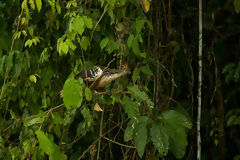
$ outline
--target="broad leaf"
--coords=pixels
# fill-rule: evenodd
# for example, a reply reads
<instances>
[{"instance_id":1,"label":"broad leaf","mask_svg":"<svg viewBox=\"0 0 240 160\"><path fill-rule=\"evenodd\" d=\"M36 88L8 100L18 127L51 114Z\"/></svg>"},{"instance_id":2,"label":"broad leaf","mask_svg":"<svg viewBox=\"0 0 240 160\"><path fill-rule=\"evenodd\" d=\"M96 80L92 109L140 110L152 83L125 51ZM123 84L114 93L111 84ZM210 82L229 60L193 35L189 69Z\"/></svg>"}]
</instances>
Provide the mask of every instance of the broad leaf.
<instances>
[{"instance_id":1,"label":"broad leaf","mask_svg":"<svg viewBox=\"0 0 240 160\"><path fill-rule=\"evenodd\" d=\"M86 107L85 106L81 112L86 122L88 128L89 126L90 128L91 123L92 125L93 119L91 115L90 110Z\"/></svg>"},{"instance_id":2,"label":"broad leaf","mask_svg":"<svg viewBox=\"0 0 240 160\"><path fill-rule=\"evenodd\" d=\"M127 40L127 44L130 49L132 46L132 42L134 38L134 37L131 33Z\"/></svg>"},{"instance_id":3,"label":"broad leaf","mask_svg":"<svg viewBox=\"0 0 240 160\"><path fill-rule=\"evenodd\" d=\"M139 77L139 75L141 70L139 68L135 68L133 72L132 79L134 84Z\"/></svg>"},{"instance_id":4,"label":"broad leaf","mask_svg":"<svg viewBox=\"0 0 240 160\"><path fill-rule=\"evenodd\" d=\"M135 100L141 101L145 101L148 105L151 109L152 108L154 107L154 103L149 99L148 95L144 92L140 91L137 85L132 86L128 87L128 90L133 97L137 99Z\"/></svg>"},{"instance_id":5,"label":"broad leaf","mask_svg":"<svg viewBox=\"0 0 240 160\"><path fill-rule=\"evenodd\" d=\"M37 117L32 119L30 118L26 118L24 121L24 126L27 126L25 127L30 126L36 124L42 123L44 119L43 117Z\"/></svg>"},{"instance_id":6,"label":"broad leaf","mask_svg":"<svg viewBox=\"0 0 240 160\"><path fill-rule=\"evenodd\" d=\"M184 128L190 129L192 128L192 124L190 120L187 116L182 113L178 112L174 110L168 110L164 112L163 111L162 115L166 123L167 122L169 125L174 126L180 126Z\"/></svg>"},{"instance_id":7,"label":"broad leaf","mask_svg":"<svg viewBox=\"0 0 240 160\"><path fill-rule=\"evenodd\" d=\"M100 45L101 49L105 48L109 41L110 40L106 37L107 38L102 39L100 43Z\"/></svg>"},{"instance_id":8,"label":"broad leaf","mask_svg":"<svg viewBox=\"0 0 240 160\"><path fill-rule=\"evenodd\" d=\"M91 29L93 27L92 23L92 19L90 17L84 16L83 15L84 24L85 24L87 28Z\"/></svg>"},{"instance_id":9,"label":"broad leaf","mask_svg":"<svg viewBox=\"0 0 240 160\"><path fill-rule=\"evenodd\" d=\"M70 48L73 50L77 49L76 48L76 46L72 43L73 42L68 39L65 39L67 40L63 43L65 44ZM64 53L65 53L65 52L64 51Z\"/></svg>"},{"instance_id":10,"label":"broad leaf","mask_svg":"<svg viewBox=\"0 0 240 160\"><path fill-rule=\"evenodd\" d=\"M60 48L60 53L61 51L65 54L67 54L69 49L69 46L64 42L65 43L61 43Z\"/></svg>"},{"instance_id":11,"label":"broad leaf","mask_svg":"<svg viewBox=\"0 0 240 160\"><path fill-rule=\"evenodd\" d=\"M48 138L41 130L37 130L36 133L39 143L40 148L48 155L50 156L51 155L54 153L54 147L55 147L53 142L51 142Z\"/></svg>"},{"instance_id":12,"label":"broad leaf","mask_svg":"<svg viewBox=\"0 0 240 160\"><path fill-rule=\"evenodd\" d=\"M134 136L133 138L135 143L136 149L137 147L138 154L140 157L141 159L143 155L145 150L145 146L147 142L147 123L148 117L143 116L141 117L136 121L138 121L135 126L136 128L134 130Z\"/></svg>"},{"instance_id":13,"label":"broad leaf","mask_svg":"<svg viewBox=\"0 0 240 160\"><path fill-rule=\"evenodd\" d=\"M77 16L73 21L73 25L72 23L73 27L73 28L76 32L77 31L78 34L81 35L82 35L82 34L84 31L84 21L82 17Z\"/></svg>"},{"instance_id":14,"label":"broad leaf","mask_svg":"<svg viewBox=\"0 0 240 160\"><path fill-rule=\"evenodd\" d=\"M136 29L137 33L140 33L145 23L145 20L143 19L138 18L136 21Z\"/></svg>"},{"instance_id":15,"label":"broad leaf","mask_svg":"<svg viewBox=\"0 0 240 160\"><path fill-rule=\"evenodd\" d=\"M234 6L236 13L240 13L240 0L234 0Z\"/></svg>"},{"instance_id":16,"label":"broad leaf","mask_svg":"<svg viewBox=\"0 0 240 160\"><path fill-rule=\"evenodd\" d=\"M81 39L80 44L84 51L86 51L88 47L90 44L89 39L85 36L84 35Z\"/></svg>"},{"instance_id":17,"label":"broad leaf","mask_svg":"<svg viewBox=\"0 0 240 160\"><path fill-rule=\"evenodd\" d=\"M89 88L85 88L85 96L87 101L91 101L93 97L92 96L92 92Z\"/></svg>"},{"instance_id":18,"label":"broad leaf","mask_svg":"<svg viewBox=\"0 0 240 160\"><path fill-rule=\"evenodd\" d=\"M35 75L30 75L29 78L30 81L36 83L37 81L37 79Z\"/></svg>"},{"instance_id":19,"label":"broad leaf","mask_svg":"<svg viewBox=\"0 0 240 160\"><path fill-rule=\"evenodd\" d=\"M79 81L74 79L70 79L72 78L68 79L67 79L64 85L63 90L63 94L64 100L63 98L64 104L67 108L74 107L80 107L81 103L82 103L83 93L83 89Z\"/></svg>"},{"instance_id":20,"label":"broad leaf","mask_svg":"<svg viewBox=\"0 0 240 160\"><path fill-rule=\"evenodd\" d=\"M36 0L36 4L38 11L39 13L42 7L42 1L40 0Z\"/></svg>"},{"instance_id":21,"label":"broad leaf","mask_svg":"<svg viewBox=\"0 0 240 160\"><path fill-rule=\"evenodd\" d=\"M176 158L180 158L179 159L183 157L185 153L186 147L188 145L187 136L187 129L191 129L192 125L191 121L183 114L173 110L168 110L164 112L163 112L161 116L163 120L164 125L166 129L167 134L169 135L170 149L172 151Z\"/></svg>"},{"instance_id":22,"label":"broad leaf","mask_svg":"<svg viewBox=\"0 0 240 160\"><path fill-rule=\"evenodd\" d=\"M58 114L60 113L55 112L53 114L52 112L52 117L54 125L55 124L63 124L64 123L64 119Z\"/></svg>"},{"instance_id":23,"label":"broad leaf","mask_svg":"<svg viewBox=\"0 0 240 160\"><path fill-rule=\"evenodd\" d=\"M134 53L134 54L138 56L140 53L140 51L138 41L135 37L132 41L132 49Z\"/></svg>"},{"instance_id":24,"label":"broad leaf","mask_svg":"<svg viewBox=\"0 0 240 160\"><path fill-rule=\"evenodd\" d=\"M157 149L161 156L163 156L167 155L169 147L169 138L165 128L163 124L161 123L155 123L150 130L151 140L152 140L155 147Z\"/></svg>"},{"instance_id":25,"label":"broad leaf","mask_svg":"<svg viewBox=\"0 0 240 160\"><path fill-rule=\"evenodd\" d=\"M130 123L129 121L126 129L124 133L124 141L127 142L128 142L128 141L133 139L133 132L135 127L134 120L131 120Z\"/></svg>"},{"instance_id":26,"label":"broad leaf","mask_svg":"<svg viewBox=\"0 0 240 160\"><path fill-rule=\"evenodd\" d=\"M129 118L134 118L135 116L135 118L139 116L140 116L139 107L139 106L136 102L132 101L129 97L125 95L123 99L123 107L125 111L128 115Z\"/></svg>"},{"instance_id":27,"label":"broad leaf","mask_svg":"<svg viewBox=\"0 0 240 160\"><path fill-rule=\"evenodd\" d=\"M29 3L32 9L34 10L35 9L35 5L34 0L29 0Z\"/></svg>"},{"instance_id":28,"label":"broad leaf","mask_svg":"<svg viewBox=\"0 0 240 160\"><path fill-rule=\"evenodd\" d=\"M49 159L51 160L55 160L60 159L65 160L66 158L66 156L62 153L61 152L58 146L54 143L48 139L48 138L41 130L37 130L36 133L39 143L39 145L41 149L44 152L48 155L49 155Z\"/></svg>"},{"instance_id":29,"label":"broad leaf","mask_svg":"<svg viewBox=\"0 0 240 160\"><path fill-rule=\"evenodd\" d=\"M142 7L145 13L147 13L148 12L150 8L150 4L149 0L143 0L141 1Z\"/></svg>"},{"instance_id":30,"label":"broad leaf","mask_svg":"<svg viewBox=\"0 0 240 160\"><path fill-rule=\"evenodd\" d=\"M143 66L140 68L143 73L150 76L153 75L153 74L151 70L148 65L144 65L146 66Z\"/></svg>"}]
</instances>

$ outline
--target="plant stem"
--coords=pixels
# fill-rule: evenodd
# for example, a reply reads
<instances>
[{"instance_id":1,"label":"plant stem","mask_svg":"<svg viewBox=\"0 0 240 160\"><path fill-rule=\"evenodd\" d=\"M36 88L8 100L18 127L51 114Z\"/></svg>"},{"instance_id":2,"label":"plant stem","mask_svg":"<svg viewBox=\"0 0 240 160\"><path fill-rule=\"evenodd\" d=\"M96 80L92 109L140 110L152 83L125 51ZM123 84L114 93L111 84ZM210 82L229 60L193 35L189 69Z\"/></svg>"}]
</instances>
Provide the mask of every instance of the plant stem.
<instances>
[{"instance_id":1,"label":"plant stem","mask_svg":"<svg viewBox=\"0 0 240 160\"><path fill-rule=\"evenodd\" d=\"M202 0L199 0L199 46L198 61L199 65L198 84L198 107L197 124L197 160L201 160L201 136L200 132L201 120L201 102L202 98L201 96L202 80Z\"/></svg>"}]
</instances>

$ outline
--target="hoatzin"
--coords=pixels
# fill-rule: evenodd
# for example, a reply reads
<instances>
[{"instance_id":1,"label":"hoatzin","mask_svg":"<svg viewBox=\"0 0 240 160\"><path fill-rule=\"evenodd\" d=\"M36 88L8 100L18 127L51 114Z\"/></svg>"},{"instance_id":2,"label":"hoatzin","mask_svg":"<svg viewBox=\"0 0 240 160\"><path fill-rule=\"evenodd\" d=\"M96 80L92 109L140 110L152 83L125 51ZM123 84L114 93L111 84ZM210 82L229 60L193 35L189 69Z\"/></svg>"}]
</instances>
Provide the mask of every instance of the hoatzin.
<instances>
[{"instance_id":1,"label":"hoatzin","mask_svg":"<svg viewBox=\"0 0 240 160\"><path fill-rule=\"evenodd\" d=\"M123 65L123 67L119 70L114 70L107 68L105 68L97 66L91 67L93 68L86 69L81 72L77 75L75 77L77 80L80 76L84 81L87 81L92 82L92 83L89 88L93 90L97 90L101 88L103 88L109 84L113 81L127 74L129 74L131 73L127 65ZM62 97L63 97L63 93L61 90L60 95Z\"/></svg>"},{"instance_id":2,"label":"hoatzin","mask_svg":"<svg viewBox=\"0 0 240 160\"><path fill-rule=\"evenodd\" d=\"M113 81L127 74L129 74L131 73L127 65L125 65L119 70L113 70L108 68L104 68L97 66L93 66L95 67L85 70L84 70L77 75L76 78L82 77L81 78L86 81L93 82L90 86L89 88L93 90L97 90L104 87L109 84Z\"/></svg>"}]
</instances>

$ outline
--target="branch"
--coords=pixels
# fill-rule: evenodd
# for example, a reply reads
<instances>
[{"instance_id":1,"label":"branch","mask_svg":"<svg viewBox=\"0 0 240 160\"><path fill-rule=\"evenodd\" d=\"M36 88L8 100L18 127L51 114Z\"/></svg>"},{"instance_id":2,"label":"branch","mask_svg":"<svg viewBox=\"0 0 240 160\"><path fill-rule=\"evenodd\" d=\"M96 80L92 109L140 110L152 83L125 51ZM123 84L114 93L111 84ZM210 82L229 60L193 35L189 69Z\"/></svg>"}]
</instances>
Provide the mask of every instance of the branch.
<instances>
[{"instance_id":1,"label":"branch","mask_svg":"<svg viewBox=\"0 0 240 160\"><path fill-rule=\"evenodd\" d=\"M97 26L100 22L105 14L109 9L111 7L107 8L108 5L106 5L104 9L104 11L100 17L98 21L95 25L92 31L90 40L92 40L93 34L95 31Z\"/></svg>"},{"instance_id":2,"label":"branch","mask_svg":"<svg viewBox=\"0 0 240 160\"><path fill-rule=\"evenodd\" d=\"M21 123L25 120L21 119L19 121L19 119L15 121L5 129L3 130L3 134L4 133L8 130L14 126L19 122ZM49 115L56 110L62 107L63 105L64 107L64 104L60 104L60 105L54 107L46 111L45 112ZM37 115L33 115L29 117L31 119L36 118L39 116Z\"/></svg>"},{"instance_id":3,"label":"branch","mask_svg":"<svg viewBox=\"0 0 240 160\"><path fill-rule=\"evenodd\" d=\"M3 96L4 92L6 88L6 85L5 85L9 75L9 70L7 67L6 70L3 84L1 88L0 99L1 100ZM20 20L21 22L22 12L23 12L22 10L19 16L18 15L18 20L16 32L19 30ZM11 53L12 52L15 41L14 35L13 34L11 46L9 53Z\"/></svg>"},{"instance_id":4,"label":"branch","mask_svg":"<svg viewBox=\"0 0 240 160\"><path fill-rule=\"evenodd\" d=\"M131 148L135 148L133 149L137 148L135 146L131 146L123 144L120 143L110 139L106 137L102 137L105 139L111 142L119 145L124 147Z\"/></svg>"},{"instance_id":5,"label":"branch","mask_svg":"<svg viewBox=\"0 0 240 160\"><path fill-rule=\"evenodd\" d=\"M96 139L92 144L92 145L89 146L82 154L78 159L79 160L83 158L84 158L86 153L89 152L93 145L94 145L102 138L107 134L121 124L119 123L117 124L111 128L103 134L102 135L102 136ZM128 118L124 120L123 123L127 122L128 120Z\"/></svg>"},{"instance_id":6,"label":"branch","mask_svg":"<svg viewBox=\"0 0 240 160\"><path fill-rule=\"evenodd\" d=\"M100 133L99 137L102 137L102 131L103 121L104 111L104 107L101 115L100 131L100 132L99 135ZM99 139L98 148L97 156L97 160L99 159L100 150L101 144L101 139Z\"/></svg>"}]
</instances>

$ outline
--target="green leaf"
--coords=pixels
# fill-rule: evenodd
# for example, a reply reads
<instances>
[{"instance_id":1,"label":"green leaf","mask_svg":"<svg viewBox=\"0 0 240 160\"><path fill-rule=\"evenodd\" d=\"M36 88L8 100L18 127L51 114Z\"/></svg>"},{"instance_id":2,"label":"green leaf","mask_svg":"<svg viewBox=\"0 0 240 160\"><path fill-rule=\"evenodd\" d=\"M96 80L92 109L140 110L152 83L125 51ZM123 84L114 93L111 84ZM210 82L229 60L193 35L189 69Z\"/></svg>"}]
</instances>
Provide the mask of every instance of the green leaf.
<instances>
[{"instance_id":1,"label":"green leaf","mask_svg":"<svg viewBox=\"0 0 240 160\"><path fill-rule=\"evenodd\" d=\"M102 39L100 43L100 45L101 49L105 48L109 41L109 38L105 37L107 38Z\"/></svg>"},{"instance_id":2,"label":"green leaf","mask_svg":"<svg viewBox=\"0 0 240 160\"><path fill-rule=\"evenodd\" d=\"M111 20L110 23L111 26L114 22L114 18L113 9L111 8L109 9L108 10L108 14Z\"/></svg>"},{"instance_id":3,"label":"green leaf","mask_svg":"<svg viewBox=\"0 0 240 160\"><path fill-rule=\"evenodd\" d=\"M28 29L29 34L32 36L33 36L34 28L33 26L29 26Z\"/></svg>"},{"instance_id":4,"label":"green leaf","mask_svg":"<svg viewBox=\"0 0 240 160\"><path fill-rule=\"evenodd\" d=\"M222 73L224 73L224 74L233 70L234 70L234 69L236 65L234 63L230 63L226 65L223 69Z\"/></svg>"},{"instance_id":5,"label":"green leaf","mask_svg":"<svg viewBox=\"0 0 240 160\"><path fill-rule=\"evenodd\" d=\"M113 7L114 7L116 0L109 0L107 1L110 6Z\"/></svg>"},{"instance_id":6,"label":"green leaf","mask_svg":"<svg viewBox=\"0 0 240 160\"><path fill-rule=\"evenodd\" d=\"M234 0L234 5L235 11L236 13L240 13L240 0Z\"/></svg>"},{"instance_id":7,"label":"green leaf","mask_svg":"<svg viewBox=\"0 0 240 160\"><path fill-rule=\"evenodd\" d=\"M13 65L13 58L14 52L10 52L8 56L6 58L6 67L7 69L11 69Z\"/></svg>"},{"instance_id":8,"label":"green leaf","mask_svg":"<svg viewBox=\"0 0 240 160\"><path fill-rule=\"evenodd\" d=\"M35 75L30 75L29 78L30 81L36 83L37 81L37 79Z\"/></svg>"},{"instance_id":9,"label":"green leaf","mask_svg":"<svg viewBox=\"0 0 240 160\"><path fill-rule=\"evenodd\" d=\"M55 112L53 114L52 112L53 123L56 124L64 124L64 119L58 114L60 113Z\"/></svg>"},{"instance_id":10,"label":"green leaf","mask_svg":"<svg viewBox=\"0 0 240 160\"><path fill-rule=\"evenodd\" d=\"M157 149L161 156L163 156L167 155L169 147L169 142L168 138L169 138L165 128L163 124L161 123L155 123L150 130L151 139L156 149Z\"/></svg>"},{"instance_id":11,"label":"green leaf","mask_svg":"<svg viewBox=\"0 0 240 160\"><path fill-rule=\"evenodd\" d=\"M140 51L138 41L135 37L132 41L132 49L134 53L134 54L138 56L140 53Z\"/></svg>"},{"instance_id":12,"label":"green leaf","mask_svg":"<svg viewBox=\"0 0 240 160\"><path fill-rule=\"evenodd\" d=\"M134 138L135 145L137 149L139 157L142 158L143 155L145 150L145 146L147 142L147 123L148 117L143 116L139 118L138 121L135 125L136 128L134 130L134 135L133 140Z\"/></svg>"},{"instance_id":13,"label":"green leaf","mask_svg":"<svg viewBox=\"0 0 240 160\"><path fill-rule=\"evenodd\" d=\"M67 54L69 49L69 45L68 47L67 43L63 42L65 43L61 43L60 48L61 48L60 52L61 51L65 54Z\"/></svg>"},{"instance_id":14,"label":"green leaf","mask_svg":"<svg viewBox=\"0 0 240 160\"><path fill-rule=\"evenodd\" d=\"M83 17L84 23L87 27L87 28L91 29L93 27L92 23L92 19L90 17L84 16Z\"/></svg>"},{"instance_id":15,"label":"green leaf","mask_svg":"<svg viewBox=\"0 0 240 160\"><path fill-rule=\"evenodd\" d=\"M86 107L85 106L81 112L86 122L88 128L89 127L91 127L89 126L93 123L93 119L90 112L89 108Z\"/></svg>"},{"instance_id":16,"label":"green leaf","mask_svg":"<svg viewBox=\"0 0 240 160\"><path fill-rule=\"evenodd\" d=\"M174 110L168 110L164 112L163 111L162 115L165 121L166 122L170 125L175 126L180 126L184 128L190 129L192 128L192 124L189 118L185 115L181 113Z\"/></svg>"},{"instance_id":17,"label":"green leaf","mask_svg":"<svg viewBox=\"0 0 240 160\"><path fill-rule=\"evenodd\" d=\"M25 47L28 46L30 47L28 48L30 48L32 44L32 40L30 39L28 39L25 43Z\"/></svg>"},{"instance_id":18,"label":"green leaf","mask_svg":"<svg viewBox=\"0 0 240 160\"><path fill-rule=\"evenodd\" d=\"M73 28L76 32L77 31L78 34L81 35L82 35L82 34L84 31L84 21L82 17L77 16L73 21Z\"/></svg>"},{"instance_id":19,"label":"green leaf","mask_svg":"<svg viewBox=\"0 0 240 160\"><path fill-rule=\"evenodd\" d=\"M39 143L40 148L48 155L50 156L51 155L54 153L54 147L55 149L54 143L50 141L46 135L40 130L37 130L36 133Z\"/></svg>"},{"instance_id":20,"label":"green leaf","mask_svg":"<svg viewBox=\"0 0 240 160\"><path fill-rule=\"evenodd\" d=\"M66 160L67 156L62 153L61 152L59 148L56 144L49 140L47 136L40 130L38 130L34 133L36 133L39 143L39 145L40 149L48 155L49 155L49 159L52 160L57 160L61 159L62 160Z\"/></svg>"},{"instance_id":21,"label":"green leaf","mask_svg":"<svg viewBox=\"0 0 240 160\"><path fill-rule=\"evenodd\" d=\"M82 103L83 95L83 89L79 81L74 79L68 78L70 79L67 79L64 85L63 90L63 95L64 99L63 97L64 105L69 109L71 107L80 107L81 103Z\"/></svg>"},{"instance_id":22,"label":"green leaf","mask_svg":"<svg viewBox=\"0 0 240 160\"><path fill-rule=\"evenodd\" d=\"M129 97L125 95L123 99L123 107L125 111L128 115L129 118L134 118L135 116L135 118L140 116L139 107L139 106L136 102L132 101Z\"/></svg>"},{"instance_id":23,"label":"green leaf","mask_svg":"<svg viewBox=\"0 0 240 160\"><path fill-rule=\"evenodd\" d=\"M192 125L191 121L188 118L188 117L183 114L173 110L168 110L164 112L163 112L161 116L168 135L169 135L170 149L172 151L176 158L180 159L184 157L186 149L187 144L188 146L187 135L187 129L191 129Z\"/></svg>"},{"instance_id":24,"label":"green leaf","mask_svg":"<svg viewBox=\"0 0 240 160\"><path fill-rule=\"evenodd\" d=\"M113 52L114 50L118 50L120 46L120 42L118 40L117 42L109 43L107 50L109 54Z\"/></svg>"},{"instance_id":25,"label":"green leaf","mask_svg":"<svg viewBox=\"0 0 240 160\"><path fill-rule=\"evenodd\" d=\"M154 103L149 99L148 95L144 92L140 91L137 85L133 85L133 86L128 87L128 92L135 98L137 99L135 100L142 101L140 102L145 101L151 109L152 108L154 107Z\"/></svg>"},{"instance_id":26,"label":"green leaf","mask_svg":"<svg viewBox=\"0 0 240 160\"><path fill-rule=\"evenodd\" d=\"M92 92L89 88L85 88L85 96L87 101L91 101L93 97L92 96Z\"/></svg>"},{"instance_id":27,"label":"green leaf","mask_svg":"<svg viewBox=\"0 0 240 160\"><path fill-rule=\"evenodd\" d=\"M140 71L140 69L139 68L135 68L133 72L132 78L133 82L134 84L139 77Z\"/></svg>"},{"instance_id":28,"label":"green leaf","mask_svg":"<svg viewBox=\"0 0 240 160\"><path fill-rule=\"evenodd\" d=\"M152 21L146 20L146 22L150 30L153 31L153 26L151 22Z\"/></svg>"},{"instance_id":29,"label":"green leaf","mask_svg":"<svg viewBox=\"0 0 240 160\"><path fill-rule=\"evenodd\" d=\"M21 8L22 6L22 11L23 9L26 15L26 18L29 19L30 18L29 11L27 3L27 0L24 0L22 3ZM20 33L21 33L21 32L20 31Z\"/></svg>"},{"instance_id":30,"label":"green leaf","mask_svg":"<svg viewBox=\"0 0 240 160\"><path fill-rule=\"evenodd\" d=\"M136 28L137 34L140 33L146 21L143 19L138 18L136 21Z\"/></svg>"},{"instance_id":31,"label":"green leaf","mask_svg":"<svg viewBox=\"0 0 240 160\"><path fill-rule=\"evenodd\" d=\"M84 51L85 49L85 52L90 44L88 37L84 36L81 38L80 44Z\"/></svg>"},{"instance_id":32,"label":"green leaf","mask_svg":"<svg viewBox=\"0 0 240 160\"><path fill-rule=\"evenodd\" d=\"M68 39L65 39L67 40L63 43L65 44L69 47L74 51L76 48L76 46L72 43L73 42ZM64 53L66 54L65 51Z\"/></svg>"},{"instance_id":33,"label":"green leaf","mask_svg":"<svg viewBox=\"0 0 240 160\"><path fill-rule=\"evenodd\" d=\"M4 56L0 55L0 73L2 74L3 73L3 69L6 57L6 55L2 55Z\"/></svg>"},{"instance_id":34,"label":"green leaf","mask_svg":"<svg viewBox=\"0 0 240 160\"><path fill-rule=\"evenodd\" d=\"M134 37L131 33L127 40L127 44L130 49L132 46L132 42L134 38Z\"/></svg>"},{"instance_id":35,"label":"green leaf","mask_svg":"<svg viewBox=\"0 0 240 160\"><path fill-rule=\"evenodd\" d=\"M59 1L57 1L56 4L57 13L60 14L61 14L61 8L59 4Z\"/></svg>"},{"instance_id":36,"label":"green leaf","mask_svg":"<svg viewBox=\"0 0 240 160\"><path fill-rule=\"evenodd\" d=\"M144 65L146 66L142 66L140 69L143 73L147 75L152 76L153 74L151 70L148 65Z\"/></svg>"},{"instance_id":37,"label":"green leaf","mask_svg":"<svg viewBox=\"0 0 240 160\"><path fill-rule=\"evenodd\" d=\"M29 0L29 3L32 9L34 10L35 9L35 5L34 0Z\"/></svg>"},{"instance_id":38,"label":"green leaf","mask_svg":"<svg viewBox=\"0 0 240 160\"><path fill-rule=\"evenodd\" d=\"M128 142L128 141L133 139L133 135L134 131L133 133L134 129L134 120L130 120L132 121L129 121L126 129L124 133L124 141L127 142Z\"/></svg>"},{"instance_id":39,"label":"green leaf","mask_svg":"<svg viewBox=\"0 0 240 160\"><path fill-rule=\"evenodd\" d=\"M36 0L36 4L38 11L39 13L42 7L42 1L40 0Z\"/></svg>"},{"instance_id":40,"label":"green leaf","mask_svg":"<svg viewBox=\"0 0 240 160\"><path fill-rule=\"evenodd\" d=\"M173 53L177 53L180 49L179 43L175 41L171 41L170 44L170 46L174 47Z\"/></svg>"},{"instance_id":41,"label":"green leaf","mask_svg":"<svg viewBox=\"0 0 240 160\"><path fill-rule=\"evenodd\" d=\"M36 118L32 118L34 119L28 118L27 117L24 121L24 126L26 127L36 124L42 123L44 119L43 117L38 117Z\"/></svg>"}]
</instances>

